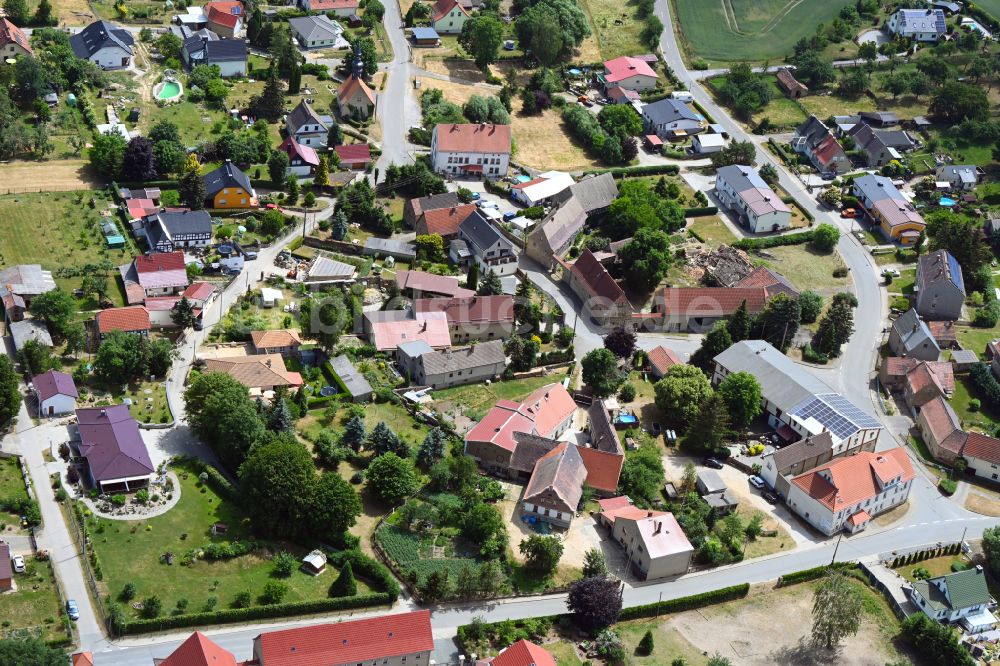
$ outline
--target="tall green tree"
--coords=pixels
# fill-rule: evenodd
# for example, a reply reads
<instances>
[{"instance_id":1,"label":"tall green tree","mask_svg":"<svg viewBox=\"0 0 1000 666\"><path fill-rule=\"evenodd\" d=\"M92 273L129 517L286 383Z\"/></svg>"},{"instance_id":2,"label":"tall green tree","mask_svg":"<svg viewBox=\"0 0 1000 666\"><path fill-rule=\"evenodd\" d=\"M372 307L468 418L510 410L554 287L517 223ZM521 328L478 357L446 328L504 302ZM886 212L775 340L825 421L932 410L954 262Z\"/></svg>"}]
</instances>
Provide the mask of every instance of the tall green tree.
<instances>
[{"instance_id":1,"label":"tall green tree","mask_svg":"<svg viewBox=\"0 0 1000 666\"><path fill-rule=\"evenodd\" d=\"M784 293L780 293L770 299L755 323L754 328L762 333L760 337L784 353L789 348L797 333L801 318L801 311L797 300Z\"/></svg>"},{"instance_id":2,"label":"tall green tree","mask_svg":"<svg viewBox=\"0 0 1000 666\"><path fill-rule=\"evenodd\" d=\"M503 287L499 276L492 269L488 269L480 282L478 290L478 294L482 296L499 295L503 293Z\"/></svg>"},{"instance_id":3,"label":"tall green tree","mask_svg":"<svg viewBox=\"0 0 1000 666\"><path fill-rule=\"evenodd\" d=\"M623 269L628 284L644 292L652 291L660 282L672 263L671 256L670 240L666 233L657 229L639 228L632 239L618 252L618 259Z\"/></svg>"},{"instance_id":4,"label":"tall green tree","mask_svg":"<svg viewBox=\"0 0 1000 666\"><path fill-rule=\"evenodd\" d=\"M348 597L357 595L357 587L353 572L352 566L349 560L342 569L338 577L331 586L329 592L330 597Z\"/></svg>"},{"instance_id":5,"label":"tall green tree","mask_svg":"<svg viewBox=\"0 0 1000 666\"><path fill-rule=\"evenodd\" d=\"M244 498L244 506L250 515L254 529L273 538L291 538L301 531L304 526L310 524L310 507L308 501L316 481L314 464L308 450L298 442L285 439L275 439L254 447L239 469L239 478Z\"/></svg>"},{"instance_id":6,"label":"tall green tree","mask_svg":"<svg viewBox=\"0 0 1000 666\"><path fill-rule=\"evenodd\" d=\"M812 347L818 352L834 358L840 355L842 347L849 339L854 330L853 321L853 313L854 307L850 302L843 299L835 299L820 321L812 341Z\"/></svg>"},{"instance_id":7,"label":"tall green tree","mask_svg":"<svg viewBox=\"0 0 1000 666\"><path fill-rule=\"evenodd\" d=\"M327 155L321 155L319 158L319 162L314 173L313 186L316 188L321 190L329 185L329 165Z\"/></svg>"},{"instance_id":8,"label":"tall green tree","mask_svg":"<svg viewBox=\"0 0 1000 666\"><path fill-rule=\"evenodd\" d=\"M699 413L703 402L712 394L712 388L704 373L694 366L681 364L670 367L665 376L654 385L655 402L670 424L684 431Z\"/></svg>"},{"instance_id":9,"label":"tall green tree","mask_svg":"<svg viewBox=\"0 0 1000 666\"><path fill-rule=\"evenodd\" d=\"M411 494L416 491L418 483L416 470L411 460L400 457L394 453L389 453L377 457L371 462L366 472L366 489L388 505L395 505Z\"/></svg>"},{"instance_id":10,"label":"tall green tree","mask_svg":"<svg viewBox=\"0 0 1000 666\"><path fill-rule=\"evenodd\" d=\"M396 433L392 431L384 421L380 421L369 434L366 443L366 447L374 452L375 456L379 456L389 453L394 453L404 458L409 455L409 448L399 437Z\"/></svg>"},{"instance_id":11,"label":"tall green tree","mask_svg":"<svg viewBox=\"0 0 1000 666\"><path fill-rule=\"evenodd\" d=\"M29 22L30 14L26 0L4 0L3 6L5 15L16 25L21 26L25 26Z\"/></svg>"},{"instance_id":12,"label":"tall green tree","mask_svg":"<svg viewBox=\"0 0 1000 666\"><path fill-rule=\"evenodd\" d=\"M624 379L617 366L618 360L609 349L601 348L588 352L581 361L583 381L591 390L595 397L604 397L613 395Z\"/></svg>"},{"instance_id":13,"label":"tall green tree","mask_svg":"<svg viewBox=\"0 0 1000 666\"><path fill-rule=\"evenodd\" d=\"M539 572L544 575L548 575L554 572L563 553L564 549L562 542L555 536L533 534L519 544L519 551L525 558L525 563L528 568Z\"/></svg>"},{"instance_id":14,"label":"tall green tree","mask_svg":"<svg viewBox=\"0 0 1000 666\"><path fill-rule=\"evenodd\" d=\"M948 124L956 124L966 120L976 120L983 121L988 119L990 106L986 91L978 86L956 81L946 81L933 94L928 110L931 115Z\"/></svg>"},{"instance_id":15,"label":"tall green tree","mask_svg":"<svg viewBox=\"0 0 1000 666\"><path fill-rule=\"evenodd\" d=\"M707 374L711 374L714 370L714 358L731 346L733 342L725 321L720 321L715 323L712 329L703 339L700 346L690 357L690 364L700 369Z\"/></svg>"},{"instance_id":16,"label":"tall green tree","mask_svg":"<svg viewBox=\"0 0 1000 666\"><path fill-rule=\"evenodd\" d=\"M184 171L179 183L179 194L184 205L193 210L203 210L207 195L197 156L193 154L188 157Z\"/></svg>"},{"instance_id":17,"label":"tall green tree","mask_svg":"<svg viewBox=\"0 0 1000 666\"><path fill-rule=\"evenodd\" d=\"M746 301L744 299L734 313L729 319L726 325L732 343L739 342L750 338L753 326L753 319L749 314Z\"/></svg>"},{"instance_id":18,"label":"tall green tree","mask_svg":"<svg viewBox=\"0 0 1000 666\"><path fill-rule=\"evenodd\" d=\"M814 323L818 318L823 308L823 297L814 291L810 290L806 290L801 292L798 299L800 304L801 318L801 323Z\"/></svg>"},{"instance_id":19,"label":"tall green tree","mask_svg":"<svg viewBox=\"0 0 1000 666\"><path fill-rule=\"evenodd\" d=\"M222 373L209 373L193 376L184 394L187 421L199 438L211 447L223 464L231 470L236 470L244 460L252 447L265 436L265 428L254 402L250 398L246 387L230 375Z\"/></svg>"},{"instance_id":20,"label":"tall green tree","mask_svg":"<svg viewBox=\"0 0 1000 666\"><path fill-rule=\"evenodd\" d=\"M363 416L357 415L353 415L347 420L341 439L341 444L355 450L359 450L366 438L366 431Z\"/></svg>"},{"instance_id":21,"label":"tall green tree","mask_svg":"<svg viewBox=\"0 0 1000 666\"><path fill-rule=\"evenodd\" d=\"M13 364L7 355L0 355L0 426L5 425L17 416L22 400L18 375L16 373Z\"/></svg>"},{"instance_id":22,"label":"tall green tree","mask_svg":"<svg viewBox=\"0 0 1000 666\"><path fill-rule=\"evenodd\" d=\"M36 8L32 21L33 24L37 26L47 26L54 25L55 21L53 17L53 8L50 0L40 0Z\"/></svg>"},{"instance_id":23,"label":"tall green tree","mask_svg":"<svg viewBox=\"0 0 1000 666\"><path fill-rule=\"evenodd\" d=\"M731 434L729 413L725 402L719 394L715 393L710 395L702 401L695 416L691 420L686 434L681 441L682 448L691 451L712 454L724 447L727 439Z\"/></svg>"},{"instance_id":24,"label":"tall green tree","mask_svg":"<svg viewBox=\"0 0 1000 666\"><path fill-rule=\"evenodd\" d=\"M438 427L433 427L420 445L416 458L417 464L427 469L443 458L446 451L446 439L442 430Z\"/></svg>"},{"instance_id":25,"label":"tall green tree","mask_svg":"<svg viewBox=\"0 0 1000 666\"><path fill-rule=\"evenodd\" d=\"M737 427L743 427L747 425L761 414L761 386L754 375L742 371L729 374L720 382L716 390L730 416L733 425Z\"/></svg>"},{"instance_id":26,"label":"tall green tree","mask_svg":"<svg viewBox=\"0 0 1000 666\"><path fill-rule=\"evenodd\" d=\"M64 650L50 647L43 641L37 638L9 638L0 640L0 664L12 665L53 666L66 666L70 663Z\"/></svg>"},{"instance_id":27,"label":"tall green tree","mask_svg":"<svg viewBox=\"0 0 1000 666\"><path fill-rule=\"evenodd\" d=\"M249 104L250 112L255 116L271 122L279 121L284 112L284 88L273 61L268 70L264 88L260 94L252 97Z\"/></svg>"},{"instance_id":28,"label":"tall green tree","mask_svg":"<svg viewBox=\"0 0 1000 666\"><path fill-rule=\"evenodd\" d=\"M326 472L319 477L308 494L307 510L309 517L309 534L321 539L336 543L342 539L347 530L355 524L362 511L361 499L350 483L334 472Z\"/></svg>"},{"instance_id":29,"label":"tall green tree","mask_svg":"<svg viewBox=\"0 0 1000 666\"><path fill-rule=\"evenodd\" d=\"M459 39L460 45L471 55L479 68L486 71L489 66L497 61L500 47L503 41L503 27L500 21L494 15L487 13L480 13L467 20L463 26Z\"/></svg>"},{"instance_id":30,"label":"tall green tree","mask_svg":"<svg viewBox=\"0 0 1000 666\"><path fill-rule=\"evenodd\" d=\"M863 611L862 599L850 579L842 573L830 570L815 590L812 613L813 618L812 637L817 644L822 645L829 650L834 648L842 640L857 633L859 628Z\"/></svg>"},{"instance_id":31,"label":"tall green tree","mask_svg":"<svg viewBox=\"0 0 1000 666\"><path fill-rule=\"evenodd\" d=\"M944 249L955 257L962 269L963 276L969 291L978 291L991 285L980 284L976 273L992 259L989 246L982 241L978 230L981 224L974 218L947 211L936 211L927 215L927 224L925 229L932 250Z\"/></svg>"},{"instance_id":32,"label":"tall green tree","mask_svg":"<svg viewBox=\"0 0 1000 666\"><path fill-rule=\"evenodd\" d=\"M269 177L272 183L284 183L286 176L286 171L289 165L289 157L285 152L277 150L273 150L269 156L267 164Z\"/></svg>"},{"instance_id":33,"label":"tall green tree","mask_svg":"<svg viewBox=\"0 0 1000 666\"><path fill-rule=\"evenodd\" d=\"M72 294L60 288L49 291L34 297L30 303L29 310L34 317L45 322L51 331L61 337L65 332L70 327L77 312L77 306Z\"/></svg>"},{"instance_id":34,"label":"tall green tree","mask_svg":"<svg viewBox=\"0 0 1000 666\"><path fill-rule=\"evenodd\" d=\"M89 156L90 163L101 176L109 181L122 177L123 162L127 144L126 140L120 133L113 131L106 134L98 134L92 141Z\"/></svg>"}]
</instances>

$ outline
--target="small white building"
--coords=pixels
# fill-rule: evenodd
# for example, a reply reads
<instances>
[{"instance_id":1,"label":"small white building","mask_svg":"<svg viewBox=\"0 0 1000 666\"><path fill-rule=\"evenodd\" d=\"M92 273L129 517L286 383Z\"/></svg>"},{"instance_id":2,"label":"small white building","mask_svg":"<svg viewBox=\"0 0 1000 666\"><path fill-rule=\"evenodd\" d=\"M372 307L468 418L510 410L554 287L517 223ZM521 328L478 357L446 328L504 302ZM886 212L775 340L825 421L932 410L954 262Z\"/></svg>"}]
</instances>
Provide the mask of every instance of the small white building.
<instances>
[{"instance_id":1,"label":"small white building","mask_svg":"<svg viewBox=\"0 0 1000 666\"><path fill-rule=\"evenodd\" d=\"M72 376L52 369L33 378L33 387L38 403L38 416L57 416L71 413L76 409L75 401L79 396Z\"/></svg>"},{"instance_id":2,"label":"small white building","mask_svg":"<svg viewBox=\"0 0 1000 666\"><path fill-rule=\"evenodd\" d=\"M134 38L129 31L106 21L99 20L92 23L69 38L71 48L77 57L93 62L101 68L107 70L128 68L131 64L133 54Z\"/></svg>"},{"instance_id":3,"label":"small white building","mask_svg":"<svg viewBox=\"0 0 1000 666\"><path fill-rule=\"evenodd\" d=\"M707 154L719 152L725 147L726 142L724 137L720 134L699 134L694 136L692 140L692 147L695 153L702 154Z\"/></svg>"},{"instance_id":4,"label":"small white building","mask_svg":"<svg viewBox=\"0 0 1000 666\"><path fill-rule=\"evenodd\" d=\"M920 42L939 41L946 33L945 15L942 9L909 9L901 8L891 15L885 25L890 34L914 40Z\"/></svg>"},{"instance_id":5,"label":"small white building","mask_svg":"<svg viewBox=\"0 0 1000 666\"><path fill-rule=\"evenodd\" d=\"M444 174L458 176L470 176L497 179L506 176L509 168L512 140L511 125L483 124L439 124L434 127L431 144L431 159L434 171Z\"/></svg>"},{"instance_id":6,"label":"small white building","mask_svg":"<svg viewBox=\"0 0 1000 666\"><path fill-rule=\"evenodd\" d=\"M568 173L557 171L548 171L527 182L511 186L511 199L527 207L539 205L573 185L575 180Z\"/></svg>"},{"instance_id":7,"label":"small white building","mask_svg":"<svg viewBox=\"0 0 1000 666\"><path fill-rule=\"evenodd\" d=\"M740 224L755 233L772 232L788 228L791 222L791 210L751 166L731 165L717 169L716 195L721 203L735 214Z\"/></svg>"},{"instance_id":8,"label":"small white building","mask_svg":"<svg viewBox=\"0 0 1000 666\"><path fill-rule=\"evenodd\" d=\"M269 308L274 307L277 303L279 301L283 299L283 293L281 290L268 287L263 287L261 290L261 303L262 307Z\"/></svg>"}]
</instances>

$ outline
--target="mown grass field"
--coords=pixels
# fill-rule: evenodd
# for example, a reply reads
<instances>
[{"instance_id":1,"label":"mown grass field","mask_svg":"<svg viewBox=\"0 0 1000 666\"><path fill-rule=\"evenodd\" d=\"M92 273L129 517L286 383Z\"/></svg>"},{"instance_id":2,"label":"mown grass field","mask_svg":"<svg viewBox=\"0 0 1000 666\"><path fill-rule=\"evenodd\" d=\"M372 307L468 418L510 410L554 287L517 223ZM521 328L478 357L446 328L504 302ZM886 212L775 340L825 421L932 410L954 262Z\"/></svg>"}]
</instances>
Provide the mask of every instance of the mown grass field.
<instances>
[{"instance_id":1,"label":"mown grass field","mask_svg":"<svg viewBox=\"0 0 1000 666\"><path fill-rule=\"evenodd\" d=\"M436 403L452 402L473 420L479 420L500 400L521 401L537 388L549 384L561 381L564 376L560 373L547 376L508 381L496 382L489 385L477 384L456 387L434 391L432 395Z\"/></svg>"},{"instance_id":2,"label":"mown grass field","mask_svg":"<svg viewBox=\"0 0 1000 666\"><path fill-rule=\"evenodd\" d=\"M747 61L757 62L786 55L800 38L811 35L819 23L829 23L850 0L804 0L800 2L775 0L672 0L677 34L691 60L700 58L712 63Z\"/></svg>"},{"instance_id":3,"label":"mown grass field","mask_svg":"<svg viewBox=\"0 0 1000 666\"><path fill-rule=\"evenodd\" d=\"M239 507L223 499L209 487L199 483L196 473L179 466L174 468L180 479L181 498L177 504L165 514L148 520L125 521L88 518L90 534L104 574L102 588L116 598L128 581L136 586L136 602L156 594L162 602L164 616L173 612L180 600L187 599L187 612L201 612L210 598L216 598L217 608L228 608L238 593L249 589L256 604L266 582L272 579L272 563L260 553L214 562L199 559L187 567L181 564L184 554L212 542L245 540L250 538L249 521ZM288 585L287 602L326 598L329 587L339 573L329 565L324 573L314 577L297 570L289 578L280 580ZM211 526L217 522L227 523L229 532L217 538L211 535ZM176 556L171 566L161 560L161 555L170 551ZM286 550L299 557L305 554L304 549L288 545ZM359 594L369 589L358 580Z\"/></svg>"},{"instance_id":4,"label":"mown grass field","mask_svg":"<svg viewBox=\"0 0 1000 666\"><path fill-rule=\"evenodd\" d=\"M637 9L632 3L591 0L582 0L581 4L590 19L591 28L599 46L601 57L606 60L625 55L637 55L649 52L649 48L642 43L641 34L646 24L637 14ZM621 25L615 25L616 20L621 22Z\"/></svg>"},{"instance_id":5,"label":"mown grass field","mask_svg":"<svg viewBox=\"0 0 1000 666\"><path fill-rule=\"evenodd\" d=\"M16 591L0 595L0 638L21 638L29 636L37 636L47 641L66 637L64 626L65 618L62 614L56 583L50 563L46 561L37 561L26 556L27 572L22 574L15 574Z\"/></svg>"},{"instance_id":6,"label":"mown grass field","mask_svg":"<svg viewBox=\"0 0 1000 666\"><path fill-rule=\"evenodd\" d=\"M94 264L107 260L117 266L129 261L133 257L127 248L108 249L100 230L101 210L112 204L102 193L88 192L58 192L0 196L0 266L37 263L50 270ZM56 277L56 282L62 288L72 290L80 286L82 276L63 278ZM112 288L108 297L118 305L123 305L120 289ZM114 285L116 271L108 271L109 284ZM89 204L92 196L98 202L93 209Z\"/></svg>"},{"instance_id":7,"label":"mown grass field","mask_svg":"<svg viewBox=\"0 0 1000 666\"><path fill-rule=\"evenodd\" d=\"M0 459L0 499L9 500L23 500L28 498L27 490L22 477L17 457ZM0 512L0 533L9 530L15 530L20 528L20 517L15 513Z\"/></svg>"}]
</instances>

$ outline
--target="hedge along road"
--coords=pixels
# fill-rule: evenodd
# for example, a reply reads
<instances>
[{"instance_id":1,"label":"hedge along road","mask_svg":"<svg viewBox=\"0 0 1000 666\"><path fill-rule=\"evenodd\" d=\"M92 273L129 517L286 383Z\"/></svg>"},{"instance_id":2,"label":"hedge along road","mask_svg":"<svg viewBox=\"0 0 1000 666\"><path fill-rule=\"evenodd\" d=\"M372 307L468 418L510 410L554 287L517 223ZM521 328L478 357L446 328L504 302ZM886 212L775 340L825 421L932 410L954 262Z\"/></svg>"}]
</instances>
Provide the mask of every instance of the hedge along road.
<instances>
[{"instance_id":1,"label":"hedge along road","mask_svg":"<svg viewBox=\"0 0 1000 666\"><path fill-rule=\"evenodd\" d=\"M684 45L691 59L701 58L714 63L746 61L757 62L785 57L799 39L812 35L820 22L829 23L845 5L854 5L853 0L670 0L678 21L674 31L678 39Z\"/></svg>"}]
</instances>

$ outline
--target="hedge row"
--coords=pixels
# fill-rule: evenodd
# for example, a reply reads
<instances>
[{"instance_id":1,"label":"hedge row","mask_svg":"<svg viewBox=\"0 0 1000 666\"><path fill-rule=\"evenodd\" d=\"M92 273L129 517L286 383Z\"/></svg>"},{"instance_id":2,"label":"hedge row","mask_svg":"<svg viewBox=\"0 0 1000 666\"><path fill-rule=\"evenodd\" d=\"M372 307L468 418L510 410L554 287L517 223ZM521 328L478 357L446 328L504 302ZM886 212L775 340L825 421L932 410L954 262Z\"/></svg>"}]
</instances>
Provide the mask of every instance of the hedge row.
<instances>
[{"instance_id":1,"label":"hedge row","mask_svg":"<svg viewBox=\"0 0 1000 666\"><path fill-rule=\"evenodd\" d=\"M743 250L752 250L791 245L803 244L812 241L814 234L813 230L777 236L758 238L748 238L740 239L732 243L733 246Z\"/></svg>"},{"instance_id":2,"label":"hedge row","mask_svg":"<svg viewBox=\"0 0 1000 666\"><path fill-rule=\"evenodd\" d=\"M839 571L850 571L857 567L856 563L847 562L845 563L835 563L832 565L825 565L795 572L779 577L776 587L781 587L814 580L821 578L831 569Z\"/></svg>"},{"instance_id":3,"label":"hedge row","mask_svg":"<svg viewBox=\"0 0 1000 666\"><path fill-rule=\"evenodd\" d=\"M781 145L772 138L768 138L767 142L777 155L784 161L786 165L790 165L793 161L792 159Z\"/></svg>"},{"instance_id":4,"label":"hedge row","mask_svg":"<svg viewBox=\"0 0 1000 666\"><path fill-rule=\"evenodd\" d=\"M677 175L679 172L679 166L674 164L658 165L632 167L618 167L606 169L601 169L584 172L584 175L597 175L605 173L611 173L614 178L622 178L632 176L655 175L663 174L670 175Z\"/></svg>"},{"instance_id":5,"label":"hedge row","mask_svg":"<svg viewBox=\"0 0 1000 666\"><path fill-rule=\"evenodd\" d=\"M892 562L891 568L895 568L915 563L945 555L958 555L961 549L961 544L957 542L956 543L931 549L927 549L904 555L895 557Z\"/></svg>"},{"instance_id":6,"label":"hedge row","mask_svg":"<svg viewBox=\"0 0 1000 666\"><path fill-rule=\"evenodd\" d=\"M400 596L401 590L398 582L387 566L356 549L327 553L329 562L339 569L343 567L346 562L350 561L354 575L367 580L375 589L379 589L393 601Z\"/></svg>"},{"instance_id":7,"label":"hedge row","mask_svg":"<svg viewBox=\"0 0 1000 666\"><path fill-rule=\"evenodd\" d=\"M707 206L703 207L697 207L685 209L684 214L685 218L717 214L719 209L715 206Z\"/></svg>"},{"instance_id":8,"label":"hedge row","mask_svg":"<svg viewBox=\"0 0 1000 666\"><path fill-rule=\"evenodd\" d=\"M214 466L207 463L202 460L193 458L186 458L185 461L199 470L199 474L204 473L207 478L207 484L221 496L225 499L238 503L242 500L240 493L236 487Z\"/></svg>"},{"instance_id":9,"label":"hedge row","mask_svg":"<svg viewBox=\"0 0 1000 666\"><path fill-rule=\"evenodd\" d=\"M662 614L686 611L745 597L748 593L750 587L749 582L737 585L718 589L702 593L670 600L622 609L618 620L628 620L656 616Z\"/></svg>"},{"instance_id":10,"label":"hedge row","mask_svg":"<svg viewBox=\"0 0 1000 666\"><path fill-rule=\"evenodd\" d=\"M284 604L259 606L235 609L224 609L216 611L130 621L122 628L122 636L189 627L249 621L311 614L386 605L391 605L395 599L393 595L386 593L371 593L365 595L308 601Z\"/></svg>"}]
</instances>

